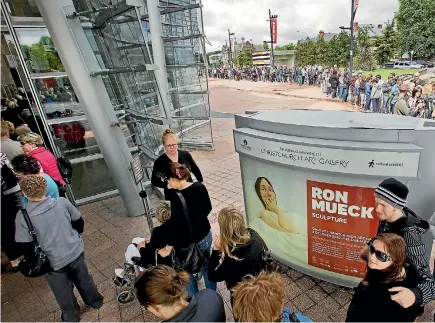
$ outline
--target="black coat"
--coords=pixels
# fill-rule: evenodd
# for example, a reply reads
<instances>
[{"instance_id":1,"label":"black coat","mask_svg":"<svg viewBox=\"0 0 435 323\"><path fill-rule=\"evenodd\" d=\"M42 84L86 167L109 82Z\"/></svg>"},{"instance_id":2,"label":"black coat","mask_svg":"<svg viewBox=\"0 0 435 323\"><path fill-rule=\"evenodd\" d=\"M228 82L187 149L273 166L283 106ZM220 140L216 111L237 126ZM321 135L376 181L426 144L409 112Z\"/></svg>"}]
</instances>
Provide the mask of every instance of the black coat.
<instances>
[{"instance_id":1,"label":"black coat","mask_svg":"<svg viewBox=\"0 0 435 323\"><path fill-rule=\"evenodd\" d=\"M226 318L224 306L224 303L220 295L214 291L209 289L204 289L189 298L189 305L181 312L177 316L167 321L174 322L225 322Z\"/></svg>"},{"instance_id":2,"label":"black coat","mask_svg":"<svg viewBox=\"0 0 435 323\"><path fill-rule=\"evenodd\" d=\"M154 266L160 264L168 265L169 266L173 266L172 258L171 255L167 257L162 257L157 254L157 264L156 263L156 251L168 245L171 245L170 232L167 223L165 223L154 228L151 234L150 241L144 247L139 249L141 257L141 266L147 268L145 267Z\"/></svg>"},{"instance_id":3,"label":"black coat","mask_svg":"<svg viewBox=\"0 0 435 323\"><path fill-rule=\"evenodd\" d=\"M164 188L165 200L170 200L170 195L176 191L167 188L167 182L164 178L165 168L173 161L165 154L160 155L154 163L152 174L151 182L155 187ZM203 182L202 173L189 152L180 150L178 152L178 163L181 164L186 165L189 169L195 176L199 182Z\"/></svg>"},{"instance_id":4,"label":"black coat","mask_svg":"<svg viewBox=\"0 0 435 323\"><path fill-rule=\"evenodd\" d=\"M329 83L330 83L332 88L337 88L339 83L339 77L335 74L333 74L329 79Z\"/></svg>"},{"instance_id":5,"label":"black coat","mask_svg":"<svg viewBox=\"0 0 435 323\"><path fill-rule=\"evenodd\" d=\"M424 308L417 305L412 306L406 309L391 299L391 293L387 290L393 287L400 287L413 288L417 286L420 281L417 271L414 267L407 267L407 274L405 280L382 284L365 286L361 282L356 289L348 310L346 322L414 322L417 316L422 315Z\"/></svg>"},{"instance_id":6,"label":"black coat","mask_svg":"<svg viewBox=\"0 0 435 323\"><path fill-rule=\"evenodd\" d=\"M215 282L225 281L228 289L231 289L239 283L245 276L250 274L254 276L258 274L264 269L263 254L263 247L262 240L254 230L250 229L251 239L248 243L237 248L232 254L240 260L232 259L234 258L225 257L222 263L219 266L220 258L220 251L213 250L208 267L208 280Z\"/></svg>"}]
</instances>

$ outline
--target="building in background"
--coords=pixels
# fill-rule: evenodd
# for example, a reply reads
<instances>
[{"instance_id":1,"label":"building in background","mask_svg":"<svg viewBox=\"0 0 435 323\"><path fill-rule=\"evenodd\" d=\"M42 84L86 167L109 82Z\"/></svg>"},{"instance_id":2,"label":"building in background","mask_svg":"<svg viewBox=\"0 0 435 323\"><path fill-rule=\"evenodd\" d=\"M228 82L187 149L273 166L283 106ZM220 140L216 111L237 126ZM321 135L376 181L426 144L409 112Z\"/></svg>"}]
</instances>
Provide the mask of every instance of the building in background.
<instances>
[{"instance_id":1,"label":"building in background","mask_svg":"<svg viewBox=\"0 0 435 323\"><path fill-rule=\"evenodd\" d=\"M282 50L278 51L274 51L274 56L275 66L279 67L280 66L286 66L290 68L294 66L295 58L295 54L294 50ZM271 64L270 57L270 51L258 51L252 53L253 66L268 66Z\"/></svg>"},{"instance_id":2,"label":"building in background","mask_svg":"<svg viewBox=\"0 0 435 323\"><path fill-rule=\"evenodd\" d=\"M180 136L181 144L200 148L213 146L211 130L202 13L200 0L113 0L109 3L98 0L25 0L21 1L1 0L2 13L1 20L1 88L2 98L12 98L20 87L25 87L30 104L29 113L35 121L35 130L44 136L45 145L57 156L66 156L73 164L73 175L68 190L68 197L77 205L120 194L130 215L134 216L143 213L143 206L138 194L139 187L133 175L132 161L139 160L143 175L142 184L149 184L150 166L162 150L161 135L164 128L170 127Z\"/></svg>"}]
</instances>

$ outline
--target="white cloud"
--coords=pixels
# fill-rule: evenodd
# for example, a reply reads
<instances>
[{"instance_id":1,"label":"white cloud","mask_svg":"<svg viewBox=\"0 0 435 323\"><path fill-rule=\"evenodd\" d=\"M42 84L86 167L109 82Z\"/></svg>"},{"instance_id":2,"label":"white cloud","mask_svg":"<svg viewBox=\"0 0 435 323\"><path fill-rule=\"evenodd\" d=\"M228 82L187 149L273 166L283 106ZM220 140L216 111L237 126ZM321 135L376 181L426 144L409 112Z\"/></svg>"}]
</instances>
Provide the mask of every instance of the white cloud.
<instances>
[{"instance_id":1,"label":"white cloud","mask_svg":"<svg viewBox=\"0 0 435 323\"><path fill-rule=\"evenodd\" d=\"M228 40L228 28L236 33L235 37L239 42L243 36L247 40L252 39L255 44L261 44L263 40L270 40L268 17L268 10L271 9L272 14L278 14L278 44L282 45L305 38L307 33L310 37L316 36L321 29L327 32L339 32L339 26L348 26L350 22L350 12L351 0L228 0L202 0L204 6L203 8L205 32L208 40L213 44L207 48L208 51L220 49L223 44ZM398 0L360 0L355 20L362 24L380 24L392 19L394 12L398 10Z\"/></svg>"}]
</instances>

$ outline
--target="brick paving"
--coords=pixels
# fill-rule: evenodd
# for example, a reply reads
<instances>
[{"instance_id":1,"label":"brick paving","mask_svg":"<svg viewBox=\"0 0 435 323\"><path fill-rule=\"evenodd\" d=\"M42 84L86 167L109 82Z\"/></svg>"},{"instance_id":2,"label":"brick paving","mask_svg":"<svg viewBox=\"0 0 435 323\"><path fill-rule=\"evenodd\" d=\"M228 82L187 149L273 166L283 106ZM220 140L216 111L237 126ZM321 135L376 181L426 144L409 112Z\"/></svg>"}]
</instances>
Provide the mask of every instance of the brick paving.
<instances>
[{"instance_id":1,"label":"brick paving","mask_svg":"<svg viewBox=\"0 0 435 323\"><path fill-rule=\"evenodd\" d=\"M137 301L124 305L119 305L116 300L117 290L112 281L114 270L123 264L125 248L134 237L148 235L145 218L134 218L126 217L126 210L119 196L110 199L82 206L80 210L86 223L84 235L86 260L99 290L105 297L103 307L98 310L87 308L78 296L82 311L82 321L97 322L112 322L116 321L129 322L158 321L158 319L140 307ZM209 217L214 235L219 234L216 214L221 208L230 205L243 210L244 206L238 156L234 151L232 133L234 122L232 118L219 118L212 121L215 149L211 151L192 151L192 154L203 172L206 186L210 194L213 210ZM286 279L286 306L302 312L316 321L340 322L345 319L348 306L352 296L352 291L308 276L283 265L282 271ZM43 277L28 279L19 274L3 274L1 278L1 318L2 322L32 321L60 322L60 311L52 293ZM288 100L284 97L276 98L269 102L263 97L256 106L257 97L246 89L246 93L234 94L233 103L224 107L216 98L211 102L218 112L243 113L242 109L259 109L280 108L278 100ZM228 321L233 321L229 299L229 292L222 283L218 283L218 292L223 296ZM425 315L418 321L432 321L435 301L426 307ZM313 100L292 99L292 104L301 106L313 104ZM247 99L248 103L237 104L237 95ZM152 194L150 206L154 206L157 198ZM226 89L217 89L212 87L212 94ZM235 110L225 110L233 106Z\"/></svg>"}]
</instances>

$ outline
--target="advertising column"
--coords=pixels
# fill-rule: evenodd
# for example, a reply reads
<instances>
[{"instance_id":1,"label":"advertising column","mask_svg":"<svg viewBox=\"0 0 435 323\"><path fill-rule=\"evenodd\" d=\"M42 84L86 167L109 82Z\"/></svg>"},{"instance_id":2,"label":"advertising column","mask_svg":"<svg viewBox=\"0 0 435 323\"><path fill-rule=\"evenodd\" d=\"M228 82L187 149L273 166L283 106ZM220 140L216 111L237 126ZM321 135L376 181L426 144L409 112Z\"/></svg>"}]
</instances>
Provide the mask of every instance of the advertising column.
<instances>
[{"instance_id":1,"label":"advertising column","mask_svg":"<svg viewBox=\"0 0 435 323\"><path fill-rule=\"evenodd\" d=\"M419 156L419 147L412 145L400 147L409 151L369 151L343 148L343 141L339 147L332 147L332 141L326 146L312 146L302 143L273 141L268 138L258 137L266 133L259 131L247 134L238 129L235 132L235 146L240 155L241 170L248 224L262 236L274 256L294 268L313 276L339 284L351 286L359 282L364 272L365 265L360 258L360 254L367 241L376 234L378 225L374 197L374 189L386 177L405 177L417 175ZM283 138L278 139L300 140L304 138L299 137ZM275 134L267 134L275 138L280 137Z\"/></svg>"}]
</instances>

